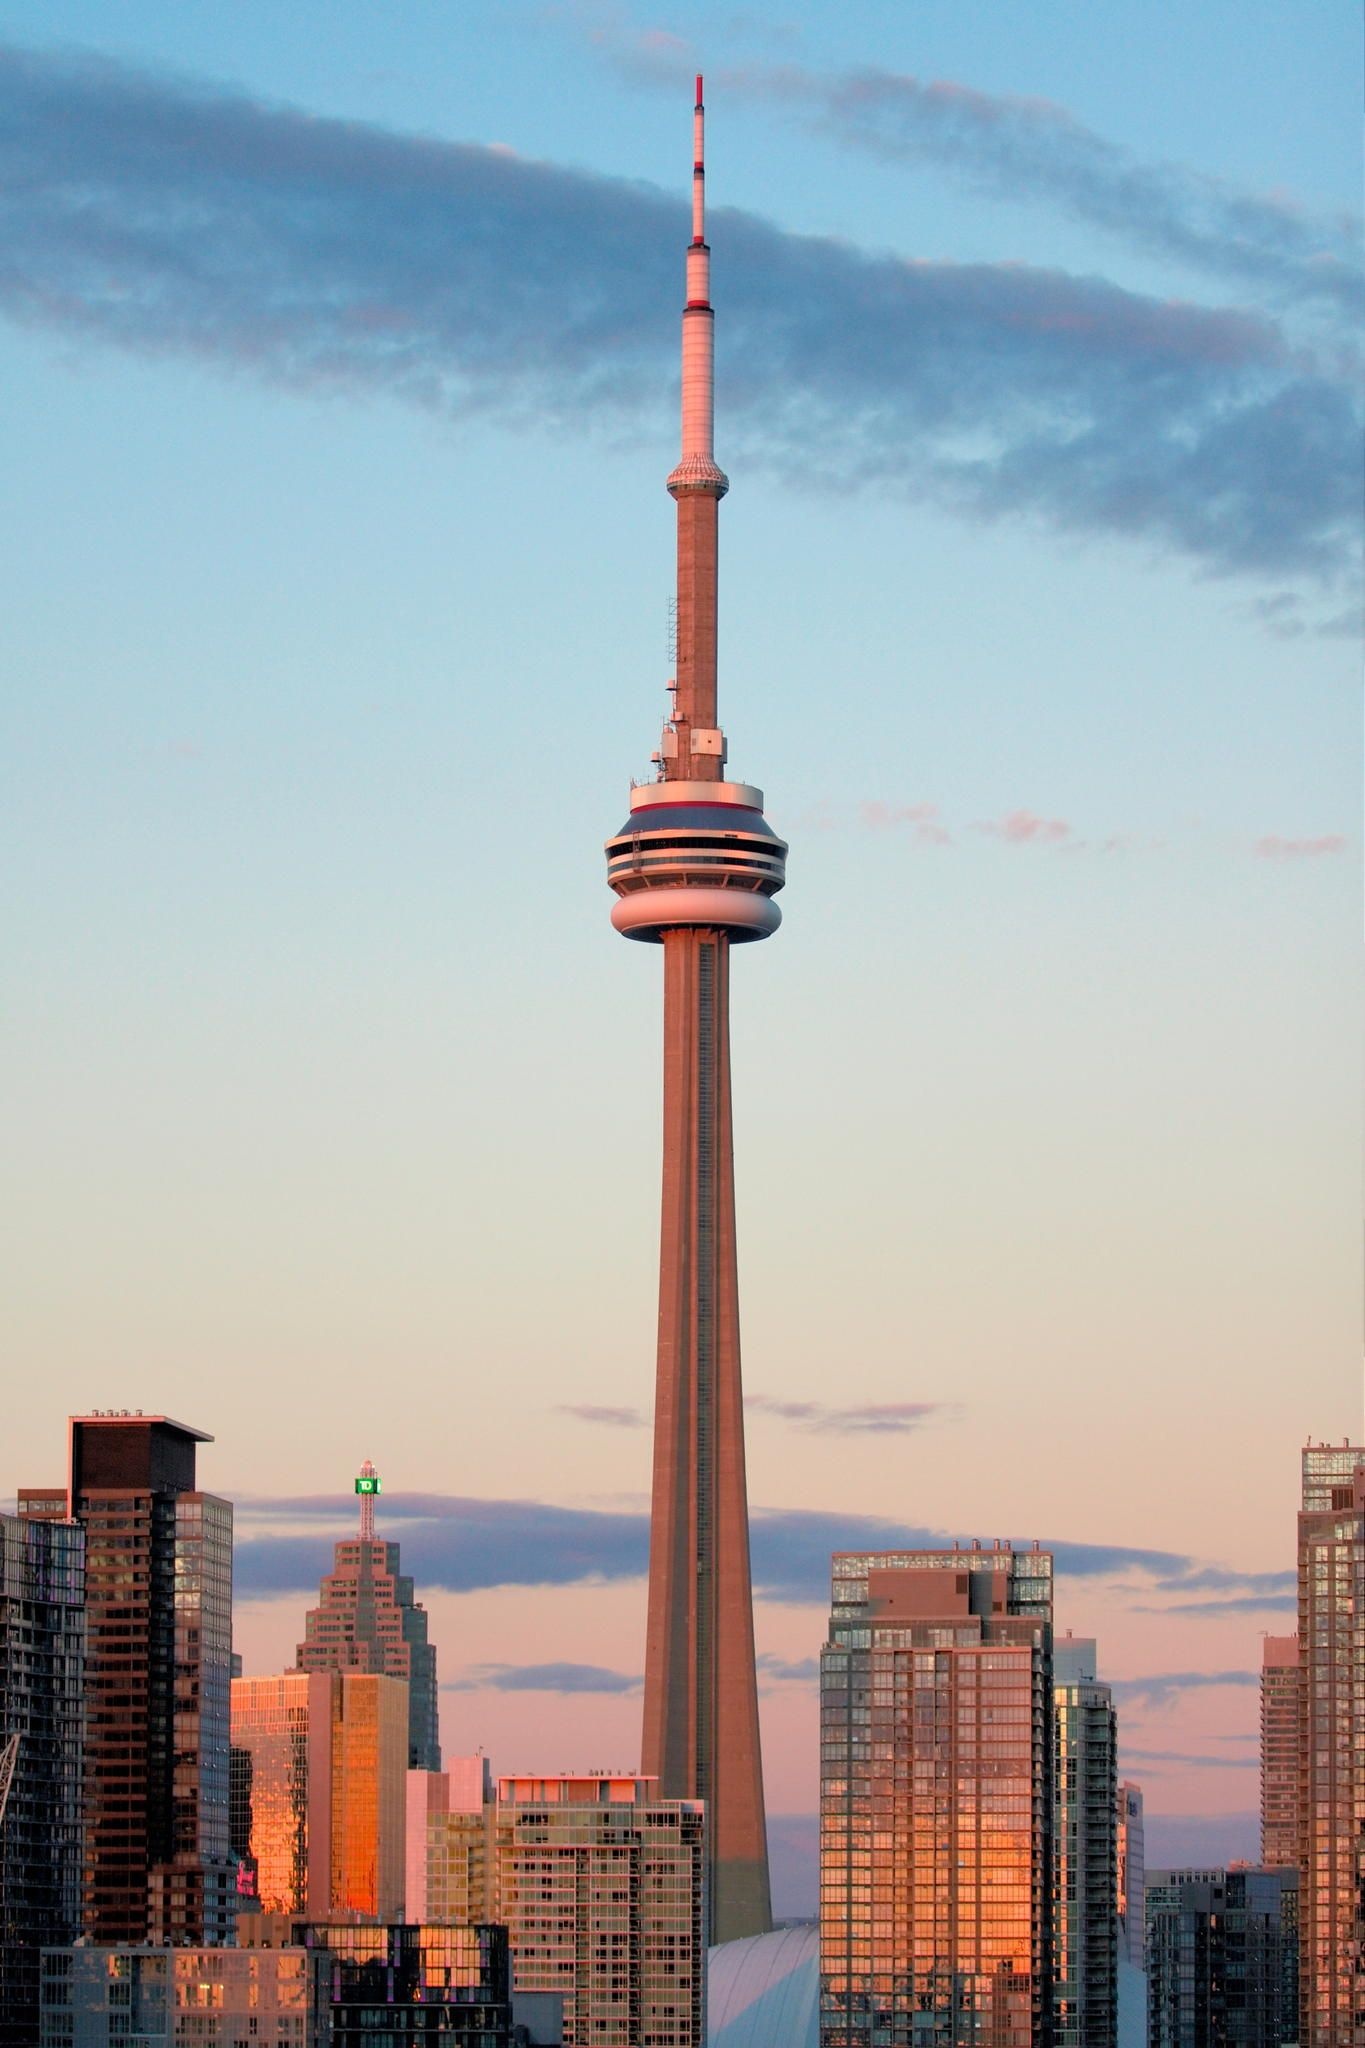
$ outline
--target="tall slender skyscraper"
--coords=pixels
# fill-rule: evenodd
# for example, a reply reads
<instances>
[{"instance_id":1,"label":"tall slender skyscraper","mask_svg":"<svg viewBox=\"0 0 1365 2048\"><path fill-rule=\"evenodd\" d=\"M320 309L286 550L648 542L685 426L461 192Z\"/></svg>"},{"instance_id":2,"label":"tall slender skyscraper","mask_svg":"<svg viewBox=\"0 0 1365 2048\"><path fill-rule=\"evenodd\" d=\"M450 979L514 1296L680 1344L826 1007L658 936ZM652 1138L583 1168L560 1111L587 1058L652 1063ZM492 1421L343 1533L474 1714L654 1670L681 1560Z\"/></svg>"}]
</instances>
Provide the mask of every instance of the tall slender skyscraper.
<instances>
[{"instance_id":1,"label":"tall slender skyscraper","mask_svg":"<svg viewBox=\"0 0 1365 2048\"><path fill-rule=\"evenodd\" d=\"M40 1948L73 1942L81 1930L85 1616L84 1533L74 1522L34 1522L0 1513L0 2048L31 2048L39 2029ZM5 1752L17 1740L12 1779L5 1786Z\"/></svg>"},{"instance_id":2,"label":"tall slender skyscraper","mask_svg":"<svg viewBox=\"0 0 1365 2048\"><path fill-rule=\"evenodd\" d=\"M1299 1778L1300 1658L1298 1635L1264 1637L1260 1696L1261 1862L1266 1868L1298 1867L1300 1855Z\"/></svg>"},{"instance_id":3,"label":"tall slender skyscraper","mask_svg":"<svg viewBox=\"0 0 1365 2048\"><path fill-rule=\"evenodd\" d=\"M1117 2037L1117 1959L1118 1935L1116 1720L1111 1688L1097 1677L1095 1640L1068 1634L1054 1643L1054 1860L1053 1864L1054 2048L1115 2048Z\"/></svg>"},{"instance_id":4,"label":"tall slender skyscraper","mask_svg":"<svg viewBox=\"0 0 1365 2048\"><path fill-rule=\"evenodd\" d=\"M1306 2048L1355 2048L1365 2036L1365 1980L1359 1968L1365 1933L1365 1770L1362 1766L1362 1741L1365 1736L1365 1445L1307 1445L1302 1453L1302 1508L1298 1518L1299 1642L1299 1834L1303 1890L1301 1904L1301 2041Z\"/></svg>"},{"instance_id":5,"label":"tall slender skyscraper","mask_svg":"<svg viewBox=\"0 0 1365 2048\"><path fill-rule=\"evenodd\" d=\"M713 455L713 323L704 217L702 81L698 77L694 118L693 208L682 331L682 447L667 486L677 505L677 670L654 783L631 790L630 818L606 848L616 930L662 945L664 957L664 1105L662 1229L650 1565L642 1765L664 1798L706 1801L711 1941L764 1932L771 1921L755 1670L741 1389L729 1050L729 968L732 943L766 938L781 921L773 896L784 884L786 847L764 819L760 789L724 779L726 745L717 714L717 507L729 484Z\"/></svg>"}]
</instances>

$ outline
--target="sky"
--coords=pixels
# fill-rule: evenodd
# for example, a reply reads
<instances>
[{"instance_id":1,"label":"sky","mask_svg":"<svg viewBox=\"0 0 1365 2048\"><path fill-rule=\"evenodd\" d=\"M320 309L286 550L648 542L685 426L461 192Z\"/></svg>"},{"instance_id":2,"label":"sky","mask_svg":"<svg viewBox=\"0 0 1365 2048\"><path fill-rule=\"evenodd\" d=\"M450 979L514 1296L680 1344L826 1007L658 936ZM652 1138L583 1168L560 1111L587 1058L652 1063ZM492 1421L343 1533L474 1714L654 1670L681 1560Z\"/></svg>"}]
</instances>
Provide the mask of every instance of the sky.
<instances>
[{"instance_id":1,"label":"sky","mask_svg":"<svg viewBox=\"0 0 1365 2048\"><path fill-rule=\"evenodd\" d=\"M722 508L721 704L733 773L758 783L791 849L782 932L738 958L732 989L745 1369L767 1796L779 1824L779 1904L806 1904L817 1779L815 1687L832 1548L996 1538L1056 1547L1059 1627L1094 1636L1120 1701L1122 1762L1182 1855L1252 1851L1260 1637L1291 1629L1298 1447L1360 1430L1359 1217L1359 16L1344 0L890 5L648 8L375 0L7 0L0 8L0 479L6 1294L0 1331L10 1388L0 1495L60 1477L66 1414L107 1405L170 1413L212 1433L201 1477L238 1504L236 1635L248 1672L283 1668L367 1455L433 1621L446 1748L519 1770L634 1765L638 1755L659 1167L659 958L611 933L601 851L644 775L664 711L692 72L706 71Z\"/></svg>"}]
</instances>

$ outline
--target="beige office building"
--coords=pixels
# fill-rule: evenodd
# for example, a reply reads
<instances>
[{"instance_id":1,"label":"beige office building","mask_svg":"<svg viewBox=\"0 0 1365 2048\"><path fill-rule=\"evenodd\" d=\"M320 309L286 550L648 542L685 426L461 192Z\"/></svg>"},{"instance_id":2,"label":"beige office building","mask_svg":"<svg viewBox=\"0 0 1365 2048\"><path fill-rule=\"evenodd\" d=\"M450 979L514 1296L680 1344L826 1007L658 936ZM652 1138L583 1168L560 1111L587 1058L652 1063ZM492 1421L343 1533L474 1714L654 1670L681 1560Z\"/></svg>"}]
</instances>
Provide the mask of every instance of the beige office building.
<instances>
[{"instance_id":1,"label":"beige office building","mask_svg":"<svg viewBox=\"0 0 1365 2048\"><path fill-rule=\"evenodd\" d=\"M701 1802L660 1800L655 1780L626 1775L499 1778L496 1814L497 1920L508 1926L517 1992L549 1992L564 1998L564 2048L701 2048L705 2038L704 1826Z\"/></svg>"},{"instance_id":2,"label":"beige office building","mask_svg":"<svg viewBox=\"0 0 1365 2048\"><path fill-rule=\"evenodd\" d=\"M494 1801L490 1767L484 1756L453 1759L442 1772L410 1770L407 1775L407 1809L405 1898L407 1919L418 1924L473 1926L494 1920Z\"/></svg>"}]
</instances>

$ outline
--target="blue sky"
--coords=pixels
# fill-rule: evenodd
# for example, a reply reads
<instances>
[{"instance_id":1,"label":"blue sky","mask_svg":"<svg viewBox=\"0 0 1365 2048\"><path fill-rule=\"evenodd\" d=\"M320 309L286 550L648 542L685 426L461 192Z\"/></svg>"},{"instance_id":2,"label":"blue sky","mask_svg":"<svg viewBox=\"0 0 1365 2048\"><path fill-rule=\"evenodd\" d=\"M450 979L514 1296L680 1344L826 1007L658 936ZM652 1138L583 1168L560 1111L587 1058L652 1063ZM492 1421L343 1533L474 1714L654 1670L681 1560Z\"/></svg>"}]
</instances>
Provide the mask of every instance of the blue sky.
<instances>
[{"instance_id":1,"label":"blue sky","mask_svg":"<svg viewBox=\"0 0 1365 2048\"><path fill-rule=\"evenodd\" d=\"M1179 1554L1176 1579L1060 1577L1064 1623L1098 1632L1115 1676L1249 1669L1285 1613L1239 1582L1182 1600L1182 1572L1280 1573L1291 1562L1297 1444L1359 1427L1357 949L1359 911L1357 13L1343 5L688 8L65 3L0 7L0 143L11 171L0 295L0 535L10 573L3 662L8 1234L16 1262L3 1343L28 1394L2 1488L55 1473L71 1408L160 1405L216 1433L205 1476L235 1497L333 1494L366 1454L403 1490L634 1514L647 1477L658 1153L658 961L613 939L600 855L663 715L690 70L707 70L723 510L721 704L735 770L759 782L792 849L782 934L736 963L734 1031L751 1493L763 1509ZM602 1587L434 1592L445 1673L576 1664L635 1672L643 1596L630 1576ZM629 1764L639 1706L629 1695L520 1707L460 1682L446 1745L473 1746L486 1710L517 1765L593 1762L607 1726ZM1132 1698L1134 1749L1197 1757L1215 1729L1251 1730L1255 1693L1241 1683ZM808 1689L787 1680L765 1700L771 1804L813 1802ZM1148 1805L1179 1813L1252 1804L1247 1764L1207 1776L1155 1760ZM276 1592L241 1613L249 1667L278 1661L301 1630L298 1597ZM796 1670L819 1644L818 1605L760 1607L761 1647ZM924 1412L869 1431L842 1412L900 1405Z\"/></svg>"}]
</instances>

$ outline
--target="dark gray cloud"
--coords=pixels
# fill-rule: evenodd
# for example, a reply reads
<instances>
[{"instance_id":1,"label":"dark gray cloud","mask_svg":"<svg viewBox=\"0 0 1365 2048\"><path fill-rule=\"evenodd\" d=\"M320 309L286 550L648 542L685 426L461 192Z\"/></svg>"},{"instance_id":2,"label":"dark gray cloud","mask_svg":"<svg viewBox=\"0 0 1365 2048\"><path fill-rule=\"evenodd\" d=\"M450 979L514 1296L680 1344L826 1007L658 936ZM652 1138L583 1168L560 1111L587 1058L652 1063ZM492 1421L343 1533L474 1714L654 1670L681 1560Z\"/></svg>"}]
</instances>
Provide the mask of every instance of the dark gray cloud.
<instances>
[{"instance_id":1,"label":"dark gray cloud","mask_svg":"<svg viewBox=\"0 0 1365 2048\"><path fill-rule=\"evenodd\" d=\"M379 1533L389 1530L402 1543L403 1565L422 1588L464 1592L505 1585L532 1586L622 1581L644 1576L648 1555L648 1512L569 1508L533 1501L502 1500L424 1493L383 1496ZM757 1596L772 1602L823 1606L828 1602L831 1553L836 1550L886 1550L950 1546L954 1532L872 1516L797 1509L755 1508L750 1519L753 1577ZM246 1499L239 1503L235 1571L238 1594L247 1598L311 1590L332 1563L332 1535L354 1527L355 1500L347 1494ZM1059 1576L1091 1578L1130 1572L1176 1587L1203 1567L1193 1558L1165 1551L1063 1540L1048 1543Z\"/></svg>"},{"instance_id":2,"label":"dark gray cloud","mask_svg":"<svg viewBox=\"0 0 1365 2048\"><path fill-rule=\"evenodd\" d=\"M556 1412L590 1424L617 1428L636 1429L648 1427L650 1418L637 1407L587 1403L558 1404Z\"/></svg>"},{"instance_id":3,"label":"dark gray cloud","mask_svg":"<svg viewBox=\"0 0 1365 2048\"><path fill-rule=\"evenodd\" d=\"M1252 1592L1223 1595L1203 1600L1173 1601L1160 1606L1136 1607L1136 1612L1215 1617L1223 1615L1265 1612L1292 1613L1297 1611L1297 1593Z\"/></svg>"},{"instance_id":4,"label":"dark gray cloud","mask_svg":"<svg viewBox=\"0 0 1365 2048\"><path fill-rule=\"evenodd\" d=\"M564 1694L619 1694L637 1691L643 1682L640 1677L593 1665L564 1662L548 1662L540 1664L516 1665L494 1663L471 1666L460 1678L445 1682L441 1690L453 1692L484 1690L549 1692Z\"/></svg>"},{"instance_id":5,"label":"dark gray cloud","mask_svg":"<svg viewBox=\"0 0 1365 2048\"><path fill-rule=\"evenodd\" d=\"M745 1407L753 1412L790 1422L808 1431L841 1434L902 1434L916 1429L933 1419L956 1412L952 1404L926 1402L865 1403L836 1406L810 1401L790 1400L756 1394L746 1397Z\"/></svg>"},{"instance_id":6,"label":"dark gray cloud","mask_svg":"<svg viewBox=\"0 0 1365 2048\"><path fill-rule=\"evenodd\" d=\"M810 1657L798 1660L784 1659L772 1653L761 1653L755 1658L760 1679L778 1682L812 1683L818 1680L820 1671L819 1657Z\"/></svg>"},{"instance_id":7,"label":"dark gray cloud","mask_svg":"<svg viewBox=\"0 0 1365 2048\"><path fill-rule=\"evenodd\" d=\"M1162 1704L1179 1695L1212 1688L1259 1686L1259 1673L1253 1670L1232 1669L1205 1672L1193 1671L1166 1672L1110 1681L1115 1697L1123 1701Z\"/></svg>"},{"instance_id":8,"label":"dark gray cloud","mask_svg":"<svg viewBox=\"0 0 1365 2048\"><path fill-rule=\"evenodd\" d=\"M1243 1594L1263 1593L1278 1594L1295 1592L1297 1587L1297 1571L1291 1568L1267 1572L1252 1572L1217 1566L1203 1566L1174 1579L1157 1581L1157 1590L1175 1590L1185 1593L1212 1591L1230 1591Z\"/></svg>"},{"instance_id":9,"label":"dark gray cloud","mask_svg":"<svg viewBox=\"0 0 1365 2048\"><path fill-rule=\"evenodd\" d=\"M10 318L148 354L178 353L301 389L388 394L445 413L624 436L657 429L674 368L684 206L646 187L529 161L500 150L392 134L83 60L0 48L0 307ZM1147 298L1100 279L1010 265L912 263L790 233L733 210L715 217L726 454L804 487L876 490L990 520L1014 514L1080 534L1123 536L1215 571L1337 580L1353 560L1358 520L1356 399L1341 374L1315 363L1268 319Z\"/></svg>"},{"instance_id":10,"label":"dark gray cloud","mask_svg":"<svg viewBox=\"0 0 1365 2048\"><path fill-rule=\"evenodd\" d=\"M648 1548L648 1514L565 1508L534 1502L422 1494L384 1496L380 1514L381 1534L390 1529L402 1545L404 1569L424 1587L461 1593L501 1585L562 1585L633 1578L645 1572ZM343 1530L353 1525L354 1503L345 1495L244 1502L243 1523L248 1530L268 1520L278 1526L239 1538L235 1546L234 1579L241 1594L260 1596L315 1587L324 1571L331 1568L332 1543L322 1535L288 1533L288 1523L329 1518Z\"/></svg>"},{"instance_id":11,"label":"dark gray cloud","mask_svg":"<svg viewBox=\"0 0 1365 2048\"><path fill-rule=\"evenodd\" d=\"M1201 1753L1133 1748L1125 1744L1121 1746L1121 1766L1137 1762L1145 1766L1169 1764L1187 1767L1209 1768L1245 1771L1258 1769L1259 1759L1254 1757L1232 1757L1218 1753Z\"/></svg>"},{"instance_id":12,"label":"dark gray cloud","mask_svg":"<svg viewBox=\"0 0 1365 2048\"><path fill-rule=\"evenodd\" d=\"M943 163L975 189L1014 203L1040 203L1107 232L1132 247L1212 275L1245 281L1281 303L1322 303L1358 318L1365 310L1358 217L1313 212L1285 198L1242 191L1218 179L1171 164L1143 162L1082 124L1061 106L1039 99L986 93L954 81L924 79L871 66L840 73L820 72L794 64L711 68L707 76L717 97L762 99L832 134L844 145L893 161ZM697 54L678 38L618 29L593 31L592 39L628 76L675 89L696 69Z\"/></svg>"}]
</instances>

